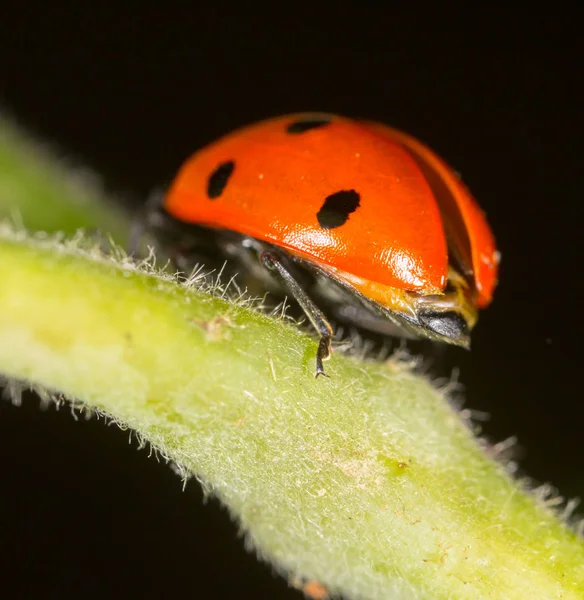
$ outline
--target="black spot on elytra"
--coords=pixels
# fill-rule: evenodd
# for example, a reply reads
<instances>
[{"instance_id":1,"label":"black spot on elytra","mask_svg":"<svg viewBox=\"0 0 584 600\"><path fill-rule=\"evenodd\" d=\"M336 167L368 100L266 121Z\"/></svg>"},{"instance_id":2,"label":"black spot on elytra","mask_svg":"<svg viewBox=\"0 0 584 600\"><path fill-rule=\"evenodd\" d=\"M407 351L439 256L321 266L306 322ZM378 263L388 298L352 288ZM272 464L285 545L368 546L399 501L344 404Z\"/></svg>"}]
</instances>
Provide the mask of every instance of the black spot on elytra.
<instances>
[{"instance_id":1,"label":"black spot on elytra","mask_svg":"<svg viewBox=\"0 0 584 600\"><path fill-rule=\"evenodd\" d=\"M300 134L310 130L328 125L331 121L331 117L321 116L314 116L312 117L304 117L289 124L286 130L288 134Z\"/></svg>"},{"instance_id":2,"label":"black spot on elytra","mask_svg":"<svg viewBox=\"0 0 584 600\"><path fill-rule=\"evenodd\" d=\"M356 211L360 204L360 195L354 190L343 190L328 196L317 214L317 219L321 227L325 229L333 229L341 226L347 222L350 214Z\"/></svg>"},{"instance_id":3,"label":"black spot on elytra","mask_svg":"<svg viewBox=\"0 0 584 600\"><path fill-rule=\"evenodd\" d=\"M235 161L228 161L220 164L212 173L208 178L207 187L207 194L210 199L216 199L222 194L235 168Z\"/></svg>"}]
</instances>

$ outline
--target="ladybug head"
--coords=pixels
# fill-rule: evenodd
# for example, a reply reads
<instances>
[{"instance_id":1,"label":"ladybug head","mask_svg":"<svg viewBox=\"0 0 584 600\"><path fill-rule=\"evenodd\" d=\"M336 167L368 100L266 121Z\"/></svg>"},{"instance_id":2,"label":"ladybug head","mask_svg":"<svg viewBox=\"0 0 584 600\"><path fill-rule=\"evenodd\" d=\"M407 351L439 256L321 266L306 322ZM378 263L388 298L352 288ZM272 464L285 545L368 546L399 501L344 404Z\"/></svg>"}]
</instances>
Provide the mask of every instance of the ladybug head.
<instances>
[{"instance_id":1,"label":"ladybug head","mask_svg":"<svg viewBox=\"0 0 584 600\"><path fill-rule=\"evenodd\" d=\"M442 311L433 309L428 307L419 310L417 316L425 336L438 341L442 341L469 349L470 347L470 328L465 318L459 313L453 310Z\"/></svg>"}]
</instances>

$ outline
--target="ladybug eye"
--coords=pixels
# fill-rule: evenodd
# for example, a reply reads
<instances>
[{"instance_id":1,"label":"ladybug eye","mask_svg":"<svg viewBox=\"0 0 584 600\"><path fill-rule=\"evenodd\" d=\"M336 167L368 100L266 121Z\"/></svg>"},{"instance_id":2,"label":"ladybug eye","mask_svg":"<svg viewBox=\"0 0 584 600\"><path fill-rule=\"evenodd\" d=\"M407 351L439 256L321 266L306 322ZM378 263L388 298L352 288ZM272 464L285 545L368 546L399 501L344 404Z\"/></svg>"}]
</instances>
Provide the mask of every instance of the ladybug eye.
<instances>
[{"instance_id":1,"label":"ladybug eye","mask_svg":"<svg viewBox=\"0 0 584 600\"><path fill-rule=\"evenodd\" d=\"M235 168L235 161L228 161L220 164L212 173L208 178L207 187L207 196L211 199L216 199L222 194Z\"/></svg>"},{"instance_id":2,"label":"ladybug eye","mask_svg":"<svg viewBox=\"0 0 584 600\"><path fill-rule=\"evenodd\" d=\"M286 131L290 134L300 134L310 130L328 125L332 120L328 117L314 117L312 118L306 118L295 121L288 125Z\"/></svg>"},{"instance_id":3,"label":"ladybug eye","mask_svg":"<svg viewBox=\"0 0 584 600\"><path fill-rule=\"evenodd\" d=\"M327 197L317 214L317 219L321 227L325 229L333 229L341 226L346 223L351 213L355 212L360 205L360 195L354 190L342 190Z\"/></svg>"}]
</instances>

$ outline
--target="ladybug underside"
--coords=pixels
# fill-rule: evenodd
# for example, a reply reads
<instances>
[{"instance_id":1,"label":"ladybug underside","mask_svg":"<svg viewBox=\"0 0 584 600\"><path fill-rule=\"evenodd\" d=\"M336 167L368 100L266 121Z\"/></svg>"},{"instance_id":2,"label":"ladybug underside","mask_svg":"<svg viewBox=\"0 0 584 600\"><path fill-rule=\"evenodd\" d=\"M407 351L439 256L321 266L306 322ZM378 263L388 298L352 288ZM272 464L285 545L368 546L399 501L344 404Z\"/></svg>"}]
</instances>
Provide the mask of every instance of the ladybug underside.
<instances>
[{"instance_id":1,"label":"ladybug underside","mask_svg":"<svg viewBox=\"0 0 584 600\"><path fill-rule=\"evenodd\" d=\"M245 289L252 295L262 295L266 289L278 295L294 296L320 334L321 329L309 312L314 309L318 322L318 316L325 318L309 299L314 299L336 320L384 335L412 339L426 338L468 348L471 330L477 319L477 313L471 298L471 285L452 265L447 285L443 293L426 295L383 286L386 301L382 302L362 294L351 282L351 275L294 255L279 247L229 230L211 228L178 222L159 208L150 228L157 231L159 239L166 238L172 259L180 270L187 273L196 265L203 265L212 279L220 269L222 283L232 279L240 289ZM305 300L309 302L308 307L288 285L267 268L261 257L268 255L277 261L304 292Z\"/></svg>"}]
</instances>

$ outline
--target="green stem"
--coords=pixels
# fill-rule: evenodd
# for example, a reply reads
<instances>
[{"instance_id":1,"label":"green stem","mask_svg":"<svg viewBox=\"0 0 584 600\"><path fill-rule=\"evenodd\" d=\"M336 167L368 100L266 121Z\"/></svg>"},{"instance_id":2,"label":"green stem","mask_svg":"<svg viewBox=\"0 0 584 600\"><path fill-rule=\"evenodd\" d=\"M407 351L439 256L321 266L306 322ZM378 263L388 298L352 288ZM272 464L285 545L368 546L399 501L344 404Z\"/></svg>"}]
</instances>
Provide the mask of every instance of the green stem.
<instances>
[{"instance_id":1,"label":"green stem","mask_svg":"<svg viewBox=\"0 0 584 600\"><path fill-rule=\"evenodd\" d=\"M29 230L58 231L71 235L81 228L89 229L99 227L119 243L126 241L128 217L120 208L105 196L94 173L83 167L66 166L62 158L58 163L50 151L29 139L8 119L0 114L0 216L5 215L24 224Z\"/></svg>"},{"instance_id":2,"label":"green stem","mask_svg":"<svg viewBox=\"0 0 584 600\"><path fill-rule=\"evenodd\" d=\"M6 226L0 233L0 371L6 375L59 391L135 430L227 505L261 553L287 574L320 581L331 590L356 599L404 598L459 599L584 598L584 544L544 504L526 492L479 445L442 393L396 358L384 363L361 361L336 353L326 366L331 379L312 377L316 341L285 320L272 318L199 289L182 286L166 277L80 248L18 234Z\"/></svg>"}]
</instances>

